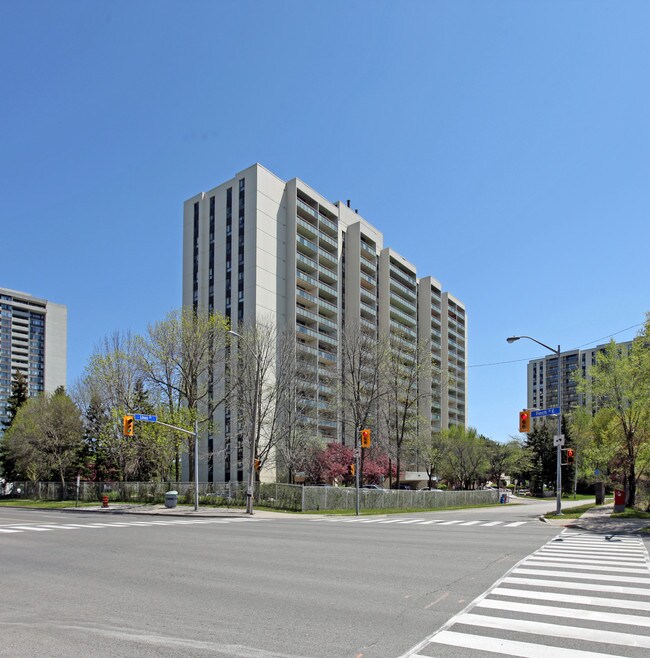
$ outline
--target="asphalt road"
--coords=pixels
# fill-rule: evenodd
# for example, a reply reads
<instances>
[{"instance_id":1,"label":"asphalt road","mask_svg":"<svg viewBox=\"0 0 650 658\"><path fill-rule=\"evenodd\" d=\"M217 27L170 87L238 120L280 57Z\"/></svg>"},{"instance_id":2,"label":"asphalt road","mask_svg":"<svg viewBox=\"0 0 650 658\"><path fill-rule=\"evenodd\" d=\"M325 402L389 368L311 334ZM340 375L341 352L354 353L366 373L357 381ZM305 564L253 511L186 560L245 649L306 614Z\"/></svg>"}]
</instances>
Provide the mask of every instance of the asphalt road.
<instances>
[{"instance_id":1,"label":"asphalt road","mask_svg":"<svg viewBox=\"0 0 650 658\"><path fill-rule=\"evenodd\" d=\"M517 563L560 531L534 519L540 510L532 505L419 514L385 519L366 517L362 522L339 516L333 520L300 518L237 520L209 519L171 519L2 508L0 516L0 536L2 606L0 610L0 654L15 656L85 656L100 653L110 656L302 656L312 658L340 656L389 657L403 654L446 622ZM427 525L413 519L436 521Z\"/></svg>"}]
</instances>

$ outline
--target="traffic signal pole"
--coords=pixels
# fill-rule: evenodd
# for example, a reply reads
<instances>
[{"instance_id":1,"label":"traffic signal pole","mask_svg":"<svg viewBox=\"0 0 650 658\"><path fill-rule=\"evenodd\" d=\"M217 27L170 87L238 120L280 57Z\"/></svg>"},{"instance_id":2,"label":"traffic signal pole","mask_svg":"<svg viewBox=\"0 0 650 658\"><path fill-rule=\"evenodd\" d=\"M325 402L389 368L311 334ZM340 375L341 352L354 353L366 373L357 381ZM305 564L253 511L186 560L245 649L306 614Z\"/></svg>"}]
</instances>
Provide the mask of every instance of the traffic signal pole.
<instances>
[{"instance_id":1,"label":"traffic signal pole","mask_svg":"<svg viewBox=\"0 0 650 658\"><path fill-rule=\"evenodd\" d=\"M558 400L557 405L559 409L557 435L561 437L562 431L562 418L561 395L562 388L561 373L561 349L559 344L557 350L529 336L512 336L506 339L508 343L512 343L522 338L526 338L549 350L557 355L557 394ZM561 469L562 461L561 455L562 451L562 447L559 442L557 446L556 463L556 515L562 515L561 506L562 480L562 473Z\"/></svg>"},{"instance_id":2,"label":"traffic signal pole","mask_svg":"<svg viewBox=\"0 0 650 658\"><path fill-rule=\"evenodd\" d=\"M355 508L356 516L360 516L360 472L359 474L360 467L360 449L359 444L360 428L358 425L355 429L355 447L354 451L355 465L355 487L356 491L355 502Z\"/></svg>"},{"instance_id":3,"label":"traffic signal pole","mask_svg":"<svg viewBox=\"0 0 650 658\"><path fill-rule=\"evenodd\" d=\"M157 420L153 421L154 423L165 426L183 433L189 434L194 436L194 473L195 497L194 510L198 511L199 486L198 473L198 420L195 420L194 425L194 432L169 424Z\"/></svg>"}]
</instances>

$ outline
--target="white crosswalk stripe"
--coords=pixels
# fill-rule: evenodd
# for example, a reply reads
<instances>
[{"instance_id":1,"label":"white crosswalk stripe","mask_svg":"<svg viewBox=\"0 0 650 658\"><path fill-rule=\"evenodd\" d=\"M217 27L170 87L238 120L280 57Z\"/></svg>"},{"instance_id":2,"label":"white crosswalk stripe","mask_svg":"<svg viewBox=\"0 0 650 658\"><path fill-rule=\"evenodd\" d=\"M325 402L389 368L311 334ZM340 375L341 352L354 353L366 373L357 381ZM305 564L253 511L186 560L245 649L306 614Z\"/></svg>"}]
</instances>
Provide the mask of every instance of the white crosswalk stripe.
<instances>
[{"instance_id":1,"label":"white crosswalk stripe","mask_svg":"<svg viewBox=\"0 0 650 658\"><path fill-rule=\"evenodd\" d=\"M415 519L400 517L387 519L382 516L370 519L358 517L326 517L313 519L314 522L340 523L353 524L370 524L385 525L390 524L414 526L424 526L473 527L487 527L516 528L524 525L528 523L527 521L520 521L508 523L501 521L472 520L466 521L459 519Z\"/></svg>"},{"instance_id":2,"label":"white crosswalk stripe","mask_svg":"<svg viewBox=\"0 0 650 658\"><path fill-rule=\"evenodd\" d=\"M441 628L402 657L414 658L456 656L460 649L466 658L491 655L537 658L582 658L604 656L639 656L650 652L650 561L642 539L637 536L586 535L565 532L519 563L497 583Z\"/></svg>"},{"instance_id":3,"label":"white crosswalk stripe","mask_svg":"<svg viewBox=\"0 0 650 658\"><path fill-rule=\"evenodd\" d=\"M244 518L228 519L170 519L163 521L138 521L103 523L96 522L81 524L76 523L46 524L34 524L8 525L0 527L0 534L10 534L36 532L45 532L55 530L67 530L92 529L97 530L107 528L125 528L132 527L165 526L202 525L225 524L237 522L257 522L266 519L248 519Z\"/></svg>"}]
</instances>

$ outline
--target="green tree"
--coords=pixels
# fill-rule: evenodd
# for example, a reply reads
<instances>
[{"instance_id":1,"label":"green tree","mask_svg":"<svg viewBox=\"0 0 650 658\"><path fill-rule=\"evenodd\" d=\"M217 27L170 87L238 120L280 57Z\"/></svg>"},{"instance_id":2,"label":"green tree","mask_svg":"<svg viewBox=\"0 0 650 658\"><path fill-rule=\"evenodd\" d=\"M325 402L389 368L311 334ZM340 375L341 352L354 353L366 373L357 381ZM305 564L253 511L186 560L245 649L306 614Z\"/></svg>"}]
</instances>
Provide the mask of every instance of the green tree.
<instances>
[{"instance_id":1,"label":"green tree","mask_svg":"<svg viewBox=\"0 0 650 658\"><path fill-rule=\"evenodd\" d=\"M486 474L489 479L500 487L501 485L502 475L506 474L512 476L512 469L516 465L521 453L523 449L520 442L514 439L507 443L500 443L491 439L485 438L488 464Z\"/></svg>"},{"instance_id":2,"label":"green tree","mask_svg":"<svg viewBox=\"0 0 650 658\"><path fill-rule=\"evenodd\" d=\"M16 371L14 374L11 387L11 392L7 400L7 419L4 423L3 429L8 429L16 415L18 410L27 400L29 396L27 377L20 371Z\"/></svg>"},{"instance_id":3,"label":"green tree","mask_svg":"<svg viewBox=\"0 0 650 658\"><path fill-rule=\"evenodd\" d=\"M30 398L19 410L10 428L5 435L6 449L11 458L15 461L17 471L32 480L45 479L56 476L64 486L67 478L74 477L78 471L84 445L84 429L80 410L67 394L60 389L53 394Z\"/></svg>"},{"instance_id":4,"label":"green tree","mask_svg":"<svg viewBox=\"0 0 650 658\"><path fill-rule=\"evenodd\" d=\"M557 456L556 449L553 445L553 438L554 432L547 423L536 423L526 438L525 448L529 455L529 461L530 469L527 474L530 480L533 492L537 495L542 495L544 486L554 489L556 484L557 462Z\"/></svg>"},{"instance_id":5,"label":"green tree","mask_svg":"<svg viewBox=\"0 0 650 658\"><path fill-rule=\"evenodd\" d=\"M626 506L635 507L638 477L648 468L648 444L650 437L650 319L642 332L633 342L629 350L618 345L612 340L601 354L597 355L596 364L589 369L586 377L578 379L578 389L597 405L602 418L607 416L608 443L614 442L622 471L622 480L627 490Z\"/></svg>"},{"instance_id":6,"label":"green tree","mask_svg":"<svg viewBox=\"0 0 650 658\"><path fill-rule=\"evenodd\" d=\"M487 448L484 437L480 436L475 428L466 428L462 426L453 426L443 431L444 445L443 469L446 479L452 481L454 485L464 489L472 489L479 480L484 477L488 463L487 456Z\"/></svg>"}]
</instances>

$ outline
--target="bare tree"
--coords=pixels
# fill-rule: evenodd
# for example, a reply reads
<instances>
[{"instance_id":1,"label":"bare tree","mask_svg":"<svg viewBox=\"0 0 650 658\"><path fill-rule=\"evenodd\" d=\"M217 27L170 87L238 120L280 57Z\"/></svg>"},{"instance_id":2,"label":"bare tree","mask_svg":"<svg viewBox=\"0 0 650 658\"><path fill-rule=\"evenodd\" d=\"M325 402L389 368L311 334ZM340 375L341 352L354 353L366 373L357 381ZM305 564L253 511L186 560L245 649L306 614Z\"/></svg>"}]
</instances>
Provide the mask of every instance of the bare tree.
<instances>
[{"instance_id":1,"label":"bare tree","mask_svg":"<svg viewBox=\"0 0 650 658\"><path fill-rule=\"evenodd\" d=\"M380 385L380 374L387 351L387 347L384 340L378 340L375 334L362 329L359 322L347 322L340 333L339 372L339 380L340 390L339 394L340 414L346 436L354 436L355 446L358 439L359 430L377 422L377 409L379 402L385 391Z\"/></svg>"},{"instance_id":2,"label":"bare tree","mask_svg":"<svg viewBox=\"0 0 650 658\"><path fill-rule=\"evenodd\" d=\"M275 366L275 380L276 402L273 417L273 432L277 466L286 470L287 478L290 483L294 482L296 472L305 471L308 454L308 447L317 443L315 429L309 419L316 402L316 381L313 365L306 356L298 353L296 349L295 331L286 331L279 338L277 360Z\"/></svg>"},{"instance_id":3,"label":"bare tree","mask_svg":"<svg viewBox=\"0 0 650 658\"><path fill-rule=\"evenodd\" d=\"M177 425L192 427L187 414L183 409L189 410L191 419L201 422L211 422L214 412L232 392L223 385L226 373L223 356L229 324L227 319L218 314L186 307L169 313L164 320L148 326L146 335L137 339L138 352L137 367L145 382L155 391L166 408L170 422ZM187 447L190 479L194 478L194 442L190 435L187 439ZM176 478L179 479L180 439L177 439L176 460Z\"/></svg>"},{"instance_id":4,"label":"bare tree","mask_svg":"<svg viewBox=\"0 0 650 658\"><path fill-rule=\"evenodd\" d=\"M382 403L380 407L380 417L386 429L390 454L396 459L396 484L399 488L401 464L404 450L409 444L416 444L420 422L418 411L422 398L430 398L430 394L422 389L419 385L423 369L430 369L431 357L428 342L413 343L406 335L392 334L389 339L389 347L381 364L380 390L382 394Z\"/></svg>"}]
</instances>

